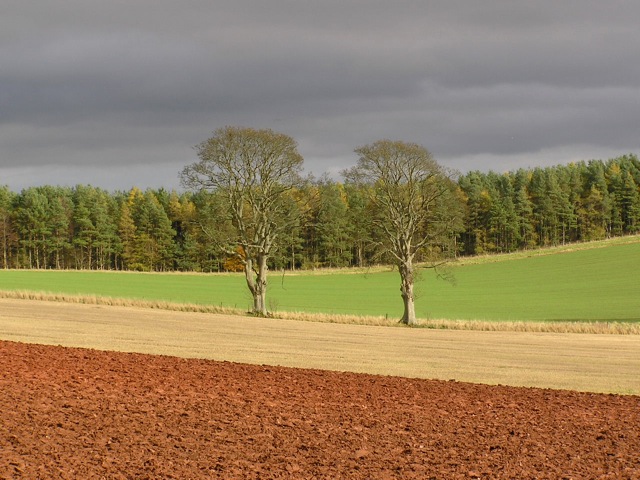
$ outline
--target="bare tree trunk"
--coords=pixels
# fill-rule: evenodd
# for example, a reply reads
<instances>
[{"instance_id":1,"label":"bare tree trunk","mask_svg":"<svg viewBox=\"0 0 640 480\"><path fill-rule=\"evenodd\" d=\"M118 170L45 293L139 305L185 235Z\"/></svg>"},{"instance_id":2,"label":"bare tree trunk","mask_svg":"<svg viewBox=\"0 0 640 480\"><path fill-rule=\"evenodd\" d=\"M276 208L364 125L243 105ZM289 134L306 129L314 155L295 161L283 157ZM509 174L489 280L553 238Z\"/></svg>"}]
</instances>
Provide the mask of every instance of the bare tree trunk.
<instances>
[{"instance_id":1,"label":"bare tree trunk","mask_svg":"<svg viewBox=\"0 0 640 480\"><path fill-rule=\"evenodd\" d=\"M265 290L260 292L256 292L254 296L254 309L253 313L257 316L267 316L268 313L266 307L266 294Z\"/></svg>"},{"instance_id":2,"label":"bare tree trunk","mask_svg":"<svg viewBox=\"0 0 640 480\"><path fill-rule=\"evenodd\" d=\"M407 325L417 325L417 320L415 310L414 285L414 272L411 260L399 264L399 270L401 277L401 294L404 306L404 312L400 322Z\"/></svg>"},{"instance_id":3,"label":"bare tree trunk","mask_svg":"<svg viewBox=\"0 0 640 480\"><path fill-rule=\"evenodd\" d=\"M267 262L267 255L258 254L258 260L259 264L256 282L257 290L257 294L255 298L257 302L254 309L254 313L261 316L267 316L268 313L266 303L267 279L267 273L268 269Z\"/></svg>"},{"instance_id":4,"label":"bare tree trunk","mask_svg":"<svg viewBox=\"0 0 640 480\"><path fill-rule=\"evenodd\" d=\"M253 267L253 262L248 258L245 264L245 276L247 284L253 298L253 309L252 314L260 316L268 316L268 311L266 305L267 277L267 273L268 269L266 256L260 255L258 257L258 269L255 273Z\"/></svg>"},{"instance_id":5,"label":"bare tree trunk","mask_svg":"<svg viewBox=\"0 0 640 480\"><path fill-rule=\"evenodd\" d=\"M3 222L3 235L2 239L3 243L3 268L6 269L8 268L8 251L7 230L7 225L6 218Z\"/></svg>"},{"instance_id":6,"label":"bare tree trunk","mask_svg":"<svg viewBox=\"0 0 640 480\"><path fill-rule=\"evenodd\" d=\"M292 243L291 250L291 270L294 271L296 270L295 259L295 249Z\"/></svg>"}]
</instances>

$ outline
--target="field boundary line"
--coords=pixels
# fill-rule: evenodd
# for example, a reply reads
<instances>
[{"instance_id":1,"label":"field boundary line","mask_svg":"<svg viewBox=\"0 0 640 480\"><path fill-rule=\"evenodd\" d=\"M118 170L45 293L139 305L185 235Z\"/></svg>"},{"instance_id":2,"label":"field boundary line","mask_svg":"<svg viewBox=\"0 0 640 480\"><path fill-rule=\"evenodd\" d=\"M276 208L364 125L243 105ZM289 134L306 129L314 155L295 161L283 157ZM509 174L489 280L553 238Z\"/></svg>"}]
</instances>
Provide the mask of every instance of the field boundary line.
<instances>
[{"instance_id":1,"label":"field boundary line","mask_svg":"<svg viewBox=\"0 0 640 480\"><path fill-rule=\"evenodd\" d=\"M412 327L401 326L397 320L381 316L367 316L297 312L276 312L271 314L271 318L323 323L385 326L403 328L415 328L452 330L552 333L609 334L622 335L640 335L640 324L627 322L555 321L551 322L525 321L426 319L419 319L419 325ZM0 298L44 301L77 304L145 308L181 312L205 313L244 316L251 315L244 310L212 305L205 305L148 300L117 298L95 295L80 295L20 290L0 290Z\"/></svg>"}]
</instances>

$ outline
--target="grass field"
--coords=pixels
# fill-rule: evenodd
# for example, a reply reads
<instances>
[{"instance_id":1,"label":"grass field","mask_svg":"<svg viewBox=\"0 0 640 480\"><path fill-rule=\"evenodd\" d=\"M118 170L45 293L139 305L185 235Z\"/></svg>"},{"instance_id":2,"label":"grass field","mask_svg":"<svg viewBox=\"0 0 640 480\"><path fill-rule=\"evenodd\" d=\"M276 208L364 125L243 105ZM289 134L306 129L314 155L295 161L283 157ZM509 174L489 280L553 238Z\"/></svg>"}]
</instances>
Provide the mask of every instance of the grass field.
<instances>
[{"instance_id":1,"label":"grass field","mask_svg":"<svg viewBox=\"0 0 640 480\"><path fill-rule=\"evenodd\" d=\"M450 268L456 279L453 284L436 278L432 270L423 270L417 285L417 315L423 319L455 319L501 321L539 321L640 322L640 236L623 241L593 244L595 248L564 249L508 255L473 260ZM74 271L26 271L0 270L0 291L33 291L220 306L244 310L250 306L250 298L241 274L156 274ZM394 319L402 315L398 272L389 269L366 272L272 273L267 297L271 311L384 316Z\"/></svg>"}]
</instances>

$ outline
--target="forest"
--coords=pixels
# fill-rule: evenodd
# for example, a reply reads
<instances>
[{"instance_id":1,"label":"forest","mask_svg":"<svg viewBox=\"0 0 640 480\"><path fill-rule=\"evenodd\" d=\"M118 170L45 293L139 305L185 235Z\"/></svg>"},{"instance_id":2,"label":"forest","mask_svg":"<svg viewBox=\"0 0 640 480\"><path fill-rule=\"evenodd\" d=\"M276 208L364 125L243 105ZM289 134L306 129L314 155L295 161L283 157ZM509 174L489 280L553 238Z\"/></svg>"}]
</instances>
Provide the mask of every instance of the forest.
<instances>
[{"instance_id":1,"label":"forest","mask_svg":"<svg viewBox=\"0 0 640 480\"><path fill-rule=\"evenodd\" d=\"M72 269L215 272L241 270L236 258L217 248L211 232L230 229L228 216L216 208L215 194L203 192L181 192L156 189L112 192L86 185L73 187L43 186L27 188L18 193L0 186L0 267L23 269ZM640 162L634 154L612 159L583 161L564 165L516 170L504 173L472 171L455 178L460 220L450 233L454 254L460 256L499 253L640 233ZM342 183L323 177L289 193L299 209L299 224L280 239L280 247L270 260L271 269L306 269L332 267L364 266L388 261L380 252L376 230L370 227L371 209L363 188L347 182Z\"/></svg>"}]
</instances>

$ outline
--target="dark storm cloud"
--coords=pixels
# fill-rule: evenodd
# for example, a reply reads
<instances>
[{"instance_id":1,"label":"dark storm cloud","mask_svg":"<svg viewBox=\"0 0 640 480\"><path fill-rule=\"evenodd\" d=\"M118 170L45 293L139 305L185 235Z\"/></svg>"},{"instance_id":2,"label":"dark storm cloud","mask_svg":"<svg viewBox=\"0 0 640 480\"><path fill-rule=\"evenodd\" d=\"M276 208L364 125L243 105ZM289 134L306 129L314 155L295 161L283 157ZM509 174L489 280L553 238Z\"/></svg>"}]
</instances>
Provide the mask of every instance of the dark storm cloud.
<instances>
[{"instance_id":1,"label":"dark storm cloud","mask_svg":"<svg viewBox=\"0 0 640 480\"><path fill-rule=\"evenodd\" d=\"M206 138L214 129L229 124L271 128L294 136L313 173L336 172L354 162L353 148L386 137L425 144L442 162L461 169L517 168L520 164L557 163L637 151L640 114L640 34L636 26L640 4L629 1L600 2L414 1L383 2L376 0L329 1L317 2L296 0L172 1L7 1L0 22L0 182L18 186L48 182L54 173L66 183L84 182L119 187L120 178L144 186L177 186L177 171L195 159L191 147Z\"/></svg>"}]
</instances>

